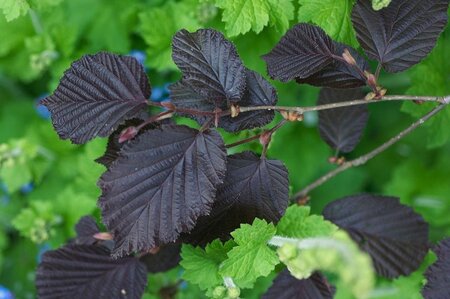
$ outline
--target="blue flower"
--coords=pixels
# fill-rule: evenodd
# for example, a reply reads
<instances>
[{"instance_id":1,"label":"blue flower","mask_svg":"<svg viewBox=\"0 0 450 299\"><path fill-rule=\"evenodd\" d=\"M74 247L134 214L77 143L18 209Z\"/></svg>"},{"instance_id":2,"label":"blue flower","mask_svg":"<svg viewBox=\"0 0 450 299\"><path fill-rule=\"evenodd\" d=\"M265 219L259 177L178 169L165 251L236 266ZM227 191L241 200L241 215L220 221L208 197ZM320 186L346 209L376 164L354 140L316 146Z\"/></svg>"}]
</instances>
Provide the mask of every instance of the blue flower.
<instances>
[{"instance_id":1,"label":"blue flower","mask_svg":"<svg viewBox=\"0 0 450 299\"><path fill-rule=\"evenodd\" d=\"M10 290L5 287L1 285L0 286L0 299L14 299L14 295L12 294Z\"/></svg>"},{"instance_id":2,"label":"blue flower","mask_svg":"<svg viewBox=\"0 0 450 299\"><path fill-rule=\"evenodd\" d=\"M21 186L20 191L22 194L27 194L33 191L34 187L34 184L32 182L28 182L30 183L24 184L25 185Z\"/></svg>"},{"instance_id":3,"label":"blue flower","mask_svg":"<svg viewBox=\"0 0 450 299\"><path fill-rule=\"evenodd\" d=\"M163 99L164 95L164 89L161 87L157 86L152 88L152 93L150 97L151 100L155 102L159 102Z\"/></svg>"},{"instance_id":4,"label":"blue flower","mask_svg":"<svg viewBox=\"0 0 450 299\"><path fill-rule=\"evenodd\" d=\"M131 56L135 58L140 64L144 65L146 59L146 55L143 51L137 50L132 50L129 52L129 56Z\"/></svg>"},{"instance_id":5,"label":"blue flower","mask_svg":"<svg viewBox=\"0 0 450 299\"><path fill-rule=\"evenodd\" d=\"M51 114L47 107L41 104L41 101L48 96L48 94L44 94L40 96L35 100L35 105L37 113L41 118L46 119L50 119L51 115Z\"/></svg>"}]
</instances>

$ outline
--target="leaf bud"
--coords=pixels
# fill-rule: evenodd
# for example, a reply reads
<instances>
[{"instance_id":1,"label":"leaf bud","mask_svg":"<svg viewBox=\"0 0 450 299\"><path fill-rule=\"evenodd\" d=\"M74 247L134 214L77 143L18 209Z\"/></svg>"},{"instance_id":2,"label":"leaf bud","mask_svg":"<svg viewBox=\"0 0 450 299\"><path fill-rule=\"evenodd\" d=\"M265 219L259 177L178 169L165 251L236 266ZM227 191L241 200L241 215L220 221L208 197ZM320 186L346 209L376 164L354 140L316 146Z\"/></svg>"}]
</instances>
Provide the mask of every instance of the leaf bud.
<instances>
[{"instance_id":1,"label":"leaf bud","mask_svg":"<svg viewBox=\"0 0 450 299\"><path fill-rule=\"evenodd\" d=\"M342 55L342 56L346 62L350 65L355 66L357 65L357 63L353 56L351 54L348 49L344 49L344 51Z\"/></svg>"},{"instance_id":2,"label":"leaf bud","mask_svg":"<svg viewBox=\"0 0 450 299\"><path fill-rule=\"evenodd\" d=\"M133 138L137 135L138 131L137 127L131 126L122 131L120 134L118 141L121 143L125 142Z\"/></svg>"}]
</instances>

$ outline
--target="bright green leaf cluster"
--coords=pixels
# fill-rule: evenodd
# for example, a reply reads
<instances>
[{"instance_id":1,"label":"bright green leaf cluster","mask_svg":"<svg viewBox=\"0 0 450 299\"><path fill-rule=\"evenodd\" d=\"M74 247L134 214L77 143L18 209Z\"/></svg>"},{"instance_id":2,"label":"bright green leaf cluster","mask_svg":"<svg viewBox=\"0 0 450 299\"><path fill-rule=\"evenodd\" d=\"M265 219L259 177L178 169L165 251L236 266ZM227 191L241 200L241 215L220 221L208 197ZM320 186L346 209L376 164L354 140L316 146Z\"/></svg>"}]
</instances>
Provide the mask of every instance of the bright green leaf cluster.
<instances>
[{"instance_id":1,"label":"bright green leaf cluster","mask_svg":"<svg viewBox=\"0 0 450 299\"><path fill-rule=\"evenodd\" d=\"M257 33L261 32L268 25L273 26L279 31L283 33L288 29L290 20L294 19L294 7L291 0L237 0L233 1L223 0L216 0L215 2L217 6L223 10L222 19L226 24L225 28L228 36L235 36L249 32L251 30Z\"/></svg>"},{"instance_id":2,"label":"bright green leaf cluster","mask_svg":"<svg viewBox=\"0 0 450 299\"><path fill-rule=\"evenodd\" d=\"M374 284L375 279L371 259L366 253L363 253L344 231L338 231L329 237L322 237L301 239L296 242L288 242L278 249L278 254L281 261L286 264L292 275L299 279L305 279L312 275L317 270L334 273L338 275L338 286L351 291L351 292L357 299L368 298Z\"/></svg>"}]
</instances>

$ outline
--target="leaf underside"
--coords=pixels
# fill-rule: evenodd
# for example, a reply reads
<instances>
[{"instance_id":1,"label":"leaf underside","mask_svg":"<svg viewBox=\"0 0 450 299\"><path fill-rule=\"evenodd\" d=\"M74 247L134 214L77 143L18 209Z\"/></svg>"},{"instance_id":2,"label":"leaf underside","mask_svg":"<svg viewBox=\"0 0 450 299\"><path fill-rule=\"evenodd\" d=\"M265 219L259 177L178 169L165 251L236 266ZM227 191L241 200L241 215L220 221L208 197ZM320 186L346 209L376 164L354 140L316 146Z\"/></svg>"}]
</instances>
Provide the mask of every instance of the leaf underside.
<instances>
[{"instance_id":1,"label":"leaf underside","mask_svg":"<svg viewBox=\"0 0 450 299\"><path fill-rule=\"evenodd\" d=\"M410 207L400 204L398 198L365 194L346 197L332 202L326 206L323 212L324 217L348 232L354 241L358 243L362 250L366 251L372 258L377 273L388 278L393 278L403 275L408 275L419 267L428 251L428 225L419 214L415 213Z\"/></svg>"},{"instance_id":2,"label":"leaf underside","mask_svg":"<svg viewBox=\"0 0 450 299\"><path fill-rule=\"evenodd\" d=\"M307 279L302 279L300 280L291 275L289 271L286 269L279 273L266 293L262 297L262 299L332 299L335 292L335 288L329 284L325 277L321 273L317 272Z\"/></svg>"},{"instance_id":3,"label":"leaf underside","mask_svg":"<svg viewBox=\"0 0 450 299\"><path fill-rule=\"evenodd\" d=\"M102 52L94 55L86 55L72 64L70 68L66 71L54 93L41 102L50 110L54 127L61 139L69 139L76 144L83 144L97 136L108 137L124 120L136 117L147 107L147 99L150 95L151 91L147 77L141 64L135 58Z\"/></svg>"},{"instance_id":4,"label":"leaf underside","mask_svg":"<svg viewBox=\"0 0 450 299\"><path fill-rule=\"evenodd\" d=\"M212 101L206 97L198 93L183 80L170 85L171 96L171 100L174 105L179 108L213 112L217 107L223 111L229 109L229 104L225 101ZM256 72L246 69L246 89L242 99L240 100L239 105L245 107L254 106L275 105L277 102L277 96L275 88L266 80ZM266 110L257 110L259 111L242 112L236 117L224 116L219 119L218 127L222 128L230 132L235 132L247 129L251 129L264 126L272 121L274 117L274 112ZM194 115L186 113L182 113L183 116L193 117L201 126L211 119L211 116L199 115ZM211 127L215 124L211 122Z\"/></svg>"},{"instance_id":5,"label":"leaf underside","mask_svg":"<svg viewBox=\"0 0 450 299\"><path fill-rule=\"evenodd\" d=\"M450 298L450 290L449 286L450 276L450 237L438 243L440 244L434 250L437 256L437 261L433 264L425 271L424 275L427 281L427 282L422 291L422 295L423 295L425 299L445 299Z\"/></svg>"},{"instance_id":6,"label":"leaf underside","mask_svg":"<svg viewBox=\"0 0 450 299\"><path fill-rule=\"evenodd\" d=\"M297 77L296 81L301 84L304 83L312 85L333 88L354 88L364 86L366 83L366 78L357 71L355 67L336 59L332 64L326 67L322 70L306 78L301 79ZM347 49L355 59L358 67L359 68L364 71L369 70L369 66L367 62L356 50L351 47L341 43L333 42L335 46L335 50L334 54L337 56L342 56L344 49Z\"/></svg>"},{"instance_id":7,"label":"leaf underside","mask_svg":"<svg viewBox=\"0 0 450 299\"><path fill-rule=\"evenodd\" d=\"M374 59L380 62L385 70L389 72L399 72L405 70L418 63L429 54L434 47L439 36L447 23L447 12L449 0L400 0L392 1L389 6L378 11L373 10L372 5L370 0L359 0L353 8L352 17L353 25L356 31L358 41L370 59Z\"/></svg>"},{"instance_id":8,"label":"leaf underside","mask_svg":"<svg viewBox=\"0 0 450 299\"><path fill-rule=\"evenodd\" d=\"M172 57L175 63L182 72L184 81L196 92L205 97L213 101L222 101L227 100L233 102L238 102L243 96L245 89L245 68L234 46L230 41L226 40L220 32L210 29L200 29L193 34L183 29L176 33L173 38L172 47L173 52Z\"/></svg>"},{"instance_id":9,"label":"leaf underside","mask_svg":"<svg viewBox=\"0 0 450 299\"><path fill-rule=\"evenodd\" d=\"M180 254L181 250L181 243L171 243L160 247L157 252L153 254L149 253L141 257L140 260L142 262L147 266L147 272L153 273L164 272L173 268L177 266L181 258Z\"/></svg>"},{"instance_id":10,"label":"leaf underside","mask_svg":"<svg viewBox=\"0 0 450 299\"><path fill-rule=\"evenodd\" d=\"M120 259L112 259L108 250L102 247L82 245L69 245L56 250L47 252L43 255L43 259L36 272L36 285L38 292L39 298L48 299L52 298L59 299L86 298L86 299L109 298L141 298L147 283L147 273L145 265L137 259L132 257L128 257Z\"/></svg>"},{"instance_id":11,"label":"leaf underside","mask_svg":"<svg viewBox=\"0 0 450 299\"><path fill-rule=\"evenodd\" d=\"M229 238L229 233L239 227L241 223L251 223L256 218L264 219L271 222L277 222L285 212L288 204L289 187L288 172L284 165L279 160L273 160L261 159L249 151L229 156L227 160L227 172L224 183L220 186L217 192L217 200L213 207L211 214L200 218L196 226L192 232L183 239L194 244L205 244L216 238L220 238L224 240Z\"/></svg>"},{"instance_id":12,"label":"leaf underside","mask_svg":"<svg viewBox=\"0 0 450 299\"><path fill-rule=\"evenodd\" d=\"M99 183L102 190L102 195L99 200L104 223L115 236L116 246L113 255L117 257L136 251L143 251L175 241L180 233L190 231L194 226L198 217L209 213L215 199L216 189L225 177L225 171L226 153L222 138L217 132L212 130L202 132L183 126L164 125L159 129L151 130L140 135L122 148L119 157L101 177Z\"/></svg>"},{"instance_id":13,"label":"leaf underside","mask_svg":"<svg viewBox=\"0 0 450 299\"><path fill-rule=\"evenodd\" d=\"M296 25L287 32L270 52L262 57L267 62L267 71L271 78L280 80L286 82L298 78L306 78L320 71L333 63L333 54L336 50L332 40L320 27L304 23L301 23Z\"/></svg>"},{"instance_id":14,"label":"leaf underside","mask_svg":"<svg viewBox=\"0 0 450 299\"><path fill-rule=\"evenodd\" d=\"M368 120L369 114L366 104L323 110L319 111L319 132L322 139L332 148L344 153L351 152L360 141ZM363 98L365 96L360 89L334 89L322 88L319 95L318 105L322 105L354 100Z\"/></svg>"}]
</instances>

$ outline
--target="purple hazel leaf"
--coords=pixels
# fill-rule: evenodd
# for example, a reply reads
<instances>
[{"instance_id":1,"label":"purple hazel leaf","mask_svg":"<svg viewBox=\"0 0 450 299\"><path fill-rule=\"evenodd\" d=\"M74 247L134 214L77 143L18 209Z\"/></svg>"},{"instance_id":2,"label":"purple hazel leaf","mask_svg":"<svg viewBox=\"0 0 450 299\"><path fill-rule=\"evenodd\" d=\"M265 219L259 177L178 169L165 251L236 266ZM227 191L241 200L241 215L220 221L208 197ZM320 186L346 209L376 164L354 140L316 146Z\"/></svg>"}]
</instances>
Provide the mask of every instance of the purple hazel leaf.
<instances>
[{"instance_id":1,"label":"purple hazel leaf","mask_svg":"<svg viewBox=\"0 0 450 299\"><path fill-rule=\"evenodd\" d=\"M245 68L238 54L234 45L223 36L220 32L210 29L201 29L193 33L183 29L176 33L173 38L172 47L173 52L172 57L175 63L180 69L183 75L183 81L193 89L197 93L213 101L223 101L238 102L243 96L245 89Z\"/></svg>"},{"instance_id":2,"label":"purple hazel leaf","mask_svg":"<svg viewBox=\"0 0 450 299\"><path fill-rule=\"evenodd\" d=\"M312 274L309 278L300 280L292 276L287 269L286 269L279 273L266 293L262 297L262 299L332 299L336 290L327 280L325 276L318 272Z\"/></svg>"},{"instance_id":3,"label":"purple hazel leaf","mask_svg":"<svg viewBox=\"0 0 450 299\"><path fill-rule=\"evenodd\" d=\"M76 144L83 144L97 136L106 137L113 133L122 122L137 116L147 107L147 100L151 91L148 79L141 64L134 58L127 56L121 56L104 52L93 55L86 55L74 62L64 74L55 92L41 102L50 110L54 127L61 139L69 139Z\"/></svg>"},{"instance_id":4,"label":"purple hazel leaf","mask_svg":"<svg viewBox=\"0 0 450 299\"><path fill-rule=\"evenodd\" d=\"M351 152L359 142L367 123L369 115L366 103L365 104L324 110L319 111L319 132L322 139L332 148L344 153ZM334 89L322 88L319 95L318 105L330 104L345 101L360 99L365 96L360 89Z\"/></svg>"},{"instance_id":5,"label":"purple hazel leaf","mask_svg":"<svg viewBox=\"0 0 450 299\"><path fill-rule=\"evenodd\" d=\"M268 73L271 78L280 80L286 82L298 78L303 79L311 76L329 66L333 63L333 57L335 50L335 45L331 39L320 27L304 23L300 23L291 28L281 39L277 45L267 54L262 57L266 61Z\"/></svg>"},{"instance_id":6,"label":"purple hazel leaf","mask_svg":"<svg viewBox=\"0 0 450 299\"><path fill-rule=\"evenodd\" d=\"M155 273L164 272L173 268L177 266L182 258L180 254L181 250L181 243L171 243L157 248L157 251L154 253L150 253L143 255L140 259L147 267L147 271L151 273Z\"/></svg>"},{"instance_id":7,"label":"purple hazel leaf","mask_svg":"<svg viewBox=\"0 0 450 299\"><path fill-rule=\"evenodd\" d=\"M382 9L377 11L373 10L371 0L358 0L353 9L352 14L352 21L359 42L369 58L374 59L380 62L385 70L389 72L398 72L403 71L418 63L428 55L435 46L437 39L447 23L447 12L449 0L396 0L391 2L388 7Z\"/></svg>"},{"instance_id":8,"label":"purple hazel leaf","mask_svg":"<svg viewBox=\"0 0 450 299\"><path fill-rule=\"evenodd\" d=\"M102 176L99 181L102 192L99 203L105 225L114 236L116 243L113 256L118 257L132 253L145 251L175 241L181 233L190 231L195 225L197 218L209 213L214 202L217 188L225 177L226 153L222 138L216 131L210 130L202 132L183 126L163 125L161 128L144 132L123 146L117 159Z\"/></svg>"},{"instance_id":9,"label":"purple hazel leaf","mask_svg":"<svg viewBox=\"0 0 450 299\"><path fill-rule=\"evenodd\" d=\"M141 298L147 283L147 275L146 266L136 258L132 257L127 257L120 259L114 259L110 257L110 253L106 248L92 245L68 245L59 249L46 252L43 256L42 260L36 272L36 285L39 298L46 299L63 299L82 298L86 299L109 298L122 298L137 299Z\"/></svg>"},{"instance_id":10,"label":"purple hazel leaf","mask_svg":"<svg viewBox=\"0 0 450 299\"><path fill-rule=\"evenodd\" d=\"M339 60L335 60L332 64L326 67L322 70L306 78L302 79L298 78L296 79L297 83L306 83L315 86L319 86L333 88L354 88L366 85L366 78L353 66ZM341 57L345 49L347 49L355 61L357 67L363 71L369 70L369 66L366 60L354 49L349 46L337 42L333 42L335 46L335 50L334 54Z\"/></svg>"},{"instance_id":11,"label":"purple hazel leaf","mask_svg":"<svg viewBox=\"0 0 450 299\"><path fill-rule=\"evenodd\" d=\"M423 295L425 299L446 299L450 298L450 289L449 285L450 277L450 237L440 242L434 250L437 256L437 261L433 264L425 271L424 275L427 281L422 291L422 295Z\"/></svg>"},{"instance_id":12,"label":"purple hazel leaf","mask_svg":"<svg viewBox=\"0 0 450 299\"><path fill-rule=\"evenodd\" d=\"M268 160L264 158L260 158L252 152L248 151L241 153L229 156L227 160L227 172L224 183L220 186L217 192L217 199L213 207L211 214L200 218L196 226L190 235L184 236L183 240L193 244L205 244L217 238L227 239L230 232L239 227L241 223L251 223L256 218L264 219L273 222L277 222L285 212L289 201L289 188L288 171L281 161L275 160Z\"/></svg>"},{"instance_id":13,"label":"purple hazel leaf","mask_svg":"<svg viewBox=\"0 0 450 299\"><path fill-rule=\"evenodd\" d=\"M332 222L349 233L352 239L359 244L360 248L365 251L371 256L377 273L388 278L395 278L401 275L408 275L413 272L419 267L428 251L428 225L419 214L415 213L410 207L401 204L398 198L366 194L350 196L332 202L326 206L323 212L324 218Z\"/></svg>"}]
</instances>

